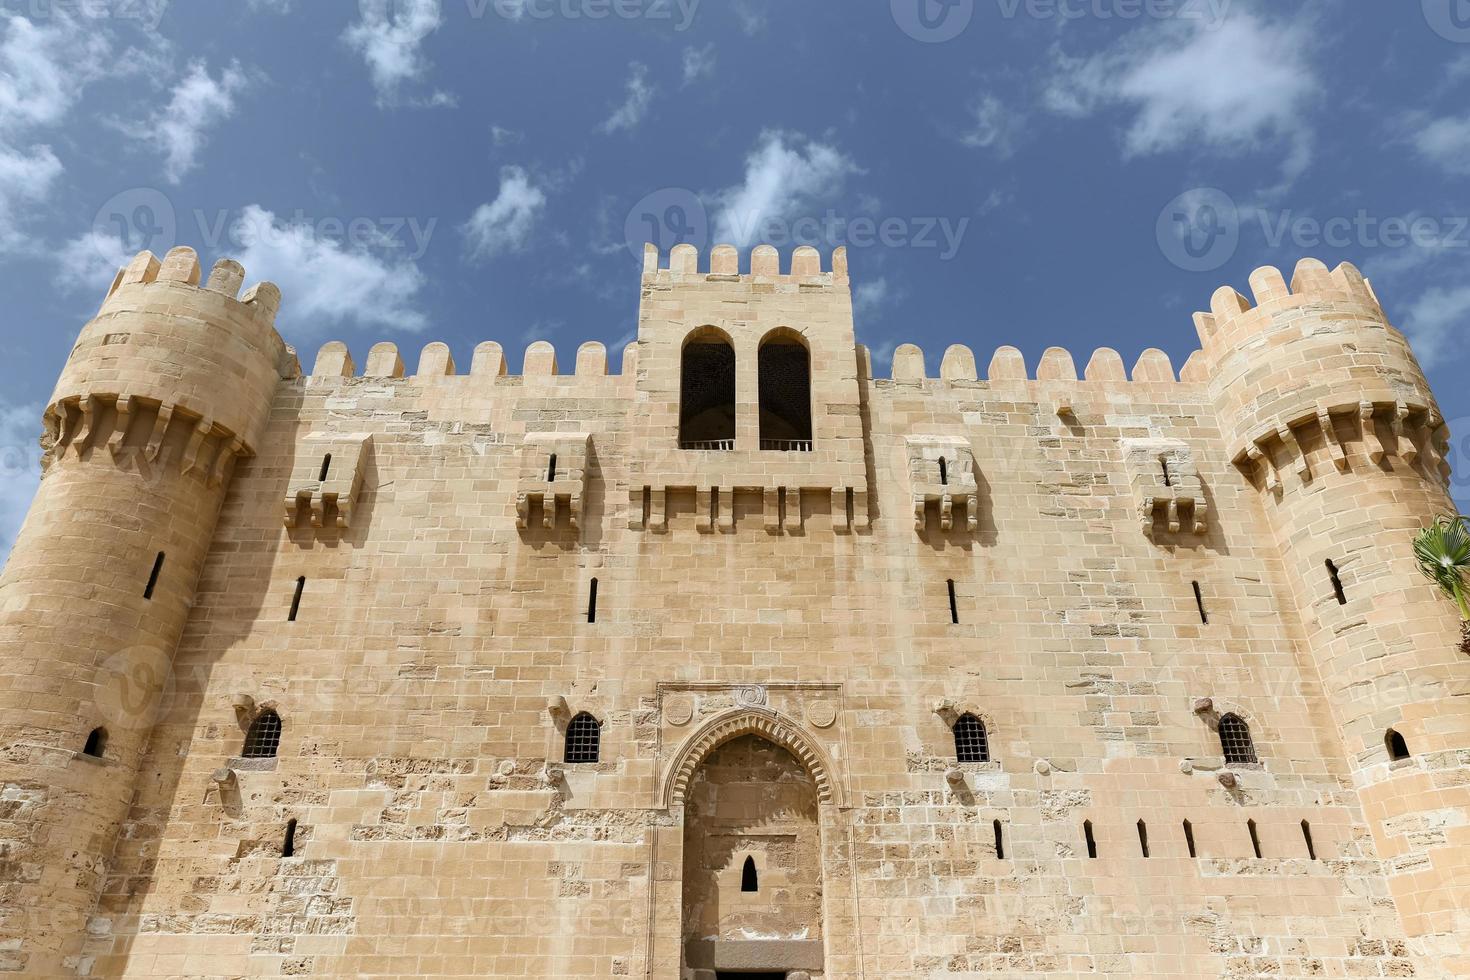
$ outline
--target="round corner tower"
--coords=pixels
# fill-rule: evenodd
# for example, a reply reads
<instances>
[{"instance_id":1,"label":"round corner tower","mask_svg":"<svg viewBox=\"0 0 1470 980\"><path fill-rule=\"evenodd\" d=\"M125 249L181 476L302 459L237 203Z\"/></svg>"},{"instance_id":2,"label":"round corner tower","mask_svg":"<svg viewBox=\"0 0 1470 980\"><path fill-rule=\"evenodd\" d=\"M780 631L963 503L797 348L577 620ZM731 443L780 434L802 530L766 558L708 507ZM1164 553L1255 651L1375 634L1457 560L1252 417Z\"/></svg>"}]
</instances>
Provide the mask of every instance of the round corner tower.
<instances>
[{"instance_id":1,"label":"round corner tower","mask_svg":"<svg viewBox=\"0 0 1470 980\"><path fill-rule=\"evenodd\" d=\"M1297 605L1309 654L1317 666L1406 934L1427 953L1470 976L1470 772L1463 754L1470 741L1470 698L1461 697L1470 665L1459 651L1460 634L1453 604L1442 598L1419 572L1411 543L1417 530L1454 508L1448 492L1447 428L1405 337L1389 323L1368 282L1347 263L1330 272L1319 260L1299 263L1289 287L1279 270L1264 267L1250 276L1254 305L1227 286L1215 293L1211 313L1197 315L1210 390L1233 461L1256 487ZM1401 735L1409 757L1392 743Z\"/></svg>"},{"instance_id":2,"label":"round corner tower","mask_svg":"<svg viewBox=\"0 0 1470 980\"><path fill-rule=\"evenodd\" d=\"M274 285L263 283L236 299L244 274L238 263L222 259L202 286L196 253L179 247L161 263L146 251L119 273L99 313L81 332L45 411L43 477L35 500L0 578L0 971L50 976L74 973L87 918L100 890L106 862L132 796L140 759L168 689L173 655L185 624L235 459L250 455L265 426L279 381L294 372L294 357L273 327L281 295Z\"/></svg>"}]
</instances>

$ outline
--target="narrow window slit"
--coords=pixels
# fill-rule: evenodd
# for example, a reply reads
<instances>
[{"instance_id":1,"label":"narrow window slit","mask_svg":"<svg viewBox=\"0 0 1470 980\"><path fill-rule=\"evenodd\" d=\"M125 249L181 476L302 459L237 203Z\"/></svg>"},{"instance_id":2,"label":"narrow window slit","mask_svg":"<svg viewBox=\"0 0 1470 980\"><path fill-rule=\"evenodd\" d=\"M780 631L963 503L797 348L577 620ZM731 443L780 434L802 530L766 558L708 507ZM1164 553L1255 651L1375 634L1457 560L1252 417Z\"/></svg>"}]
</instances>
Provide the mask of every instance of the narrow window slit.
<instances>
[{"instance_id":1,"label":"narrow window slit","mask_svg":"<svg viewBox=\"0 0 1470 980\"><path fill-rule=\"evenodd\" d=\"M1385 736L1385 744L1391 761L1399 761L1409 759L1411 755L1404 737L1394 729L1389 729Z\"/></svg>"},{"instance_id":2,"label":"narrow window slit","mask_svg":"<svg viewBox=\"0 0 1470 980\"><path fill-rule=\"evenodd\" d=\"M1150 857L1147 828L1144 820L1140 819L1137 824L1137 828L1142 856L1146 858Z\"/></svg>"},{"instance_id":3,"label":"narrow window slit","mask_svg":"<svg viewBox=\"0 0 1470 980\"><path fill-rule=\"evenodd\" d=\"M947 485L947 463L945 459L941 457L938 461L941 485Z\"/></svg>"},{"instance_id":4,"label":"narrow window slit","mask_svg":"<svg viewBox=\"0 0 1470 980\"><path fill-rule=\"evenodd\" d=\"M747 856L742 870L741 892L746 893L755 893L759 891L757 870L752 856Z\"/></svg>"},{"instance_id":5,"label":"narrow window slit","mask_svg":"<svg viewBox=\"0 0 1470 980\"><path fill-rule=\"evenodd\" d=\"M587 612L587 620L589 624L595 624L597 616L598 578L591 578L589 593L589 600Z\"/></svg>"},{"instance_id":6,"label":"narrow window slit","mask_svg":"<svg viewBox=\"0 0 1470 980\"><path fill-rule=\"evenodd\" d=\"M997 859L1005 859L1005 854L1003 829L1001 821L997 819L993 821L993 831L994 835L995 851Z\"/></svg>"},{"instance_id":7,"label":"narrow window slit","mask_svg":"<svg viewBox=\"0 0 1470 980\"><path fill-rule=\"evenodd\" d=\"M291 818L286 825L282 849L282 857L288 858L294 856L295 850L295 837L297 826L297 819Z\"/></svg>"},{"instance_id":8,"label":"narrow window slit","mask_svg":"<svg viewBox=\"0 0 1470 980\"><path fill-rule=\"evenodd\" d=\"M954 579L947 580L949 604L952 624L957 624L960 622L958 612L956 592Z\"/></svg>"},{"instance_id":9,"label":"narrow window slit","mask_svg":"<svg viewBox=\"0 0 1470 980\"><path fill-rule=\"evenodd\" d=\"M1092 821L1088 820L1084 822L1084 837L1089 859L1096 859L1098 856L1098 851L1093 829Z\"/></svg>"},{"instance_id":10,"label":"narrow window slit","mask_svg":"<svg viewBox=\"0 0 1470 980\"><path fill-rule=\"evenodd\" d=\"M83 750L84 754L91 757L102 758L105 752L107 740L107 731L100 727L92 730L89 734Z\"/></svg>"},{"instance_id":11,"label":"narrow window slit","mask_svg":"<svg viewBox=\"0 0 1470 980\"><path fill-rule=\"evenodd\" d=\"M297 620L306 580L305 576L302 576L297 579L288 618L289 623Z\"/></svg>"},{"instance_id":12,"label":"narrow window slit","mask_svg":"<svg viewBox=\"0 0 1470 980\"><path fill-rule=\"evenodd\" d=\"M1170 471L1167 457L1161 457L1160 460L1165 487L1172 487L1172 477Z\"/></svg>"},{"instance_id":13,"label":"narrow window slit","mask_svg":"<svg viewBox=\"0 0 1470 980\"><path fill-rule=\"evenodd\" d=\"M1209 621L1208 616L1203 600L1201 587L1198 581L1193 581L1192 586L1199 616L1202 624L1208 624Z\"/></svg>"},{"instance_id":14,"label":"narrow window slit","mask_svg":"<svg viewBox=\"0 0 1470 980\"><path fill-rule=\"evenodd\" d=\"M151 600L158 582L165 559L165 552L160 551L157 555L145 589L144 596L145 600Z\"/></svg>"},{"instance_id":15,"label":"narrow window slit","mask_svg":"<svg viewBox=\"0 0 1470 980\"><path fill-rule=\"evenodd\" d=\"M1305 819L1301 821L1301 828L1308 855L1310 860L1317 860L1314 842L1309 822Z\"/></svg>"},{"instance_id":16,"label":"narrow window slit","mask_svg":"<svg viewBox=\"0 0 1470 980\"><path fill-rule=\"evenodd\" d=\"M1183 829L1189 856L1192 858L1197 857L1197 853L1196 844L1191 822L1187 819L1183 821Z\"/></svg>"},{"instance_id":17,"label":"narrow window slit","mask_svg":"<svg viewBox=\"0 0 1470 980\"><path fill-rule=\"evenodd\" d=\"M332 461L332 454L329 453L324 456L319 473L319 482L323 482L327 479L330 469Z\"/></svg>"},{"instance_id":18,"label":"narrow window slit","mask_svg":"<svg viewBox=\"0 0 1470 980\"><path fill-rule=\"evenodd\" d=\"M547 479L548 482L555 482L557 469L557 454L550 454Z\"/></svg>"},{"instance_id":19,"label":"narrow window slit","mask_svg":"<svg viewBox=\"0 0 1470 980\"><path fill-rule=\"evenodd\" d=\"M1254 854L1257 859L1262 858L1262 851L1256 822L1252 819L1248 821L1248 828L1250 835Z\"/></svg>"},{"instance_id":20,"label":"narrow window slit","mask_svg":"<svg viewBox=\"0 0 1470 980\"><path fill-rule=\"evenodd\" d=\"M1324 562L1329 573L1336 598L1339 604L1343 605L1347 604L1347 599L1344 588L1337 565L1330 559Z\"/></svg>"}]
</instances>

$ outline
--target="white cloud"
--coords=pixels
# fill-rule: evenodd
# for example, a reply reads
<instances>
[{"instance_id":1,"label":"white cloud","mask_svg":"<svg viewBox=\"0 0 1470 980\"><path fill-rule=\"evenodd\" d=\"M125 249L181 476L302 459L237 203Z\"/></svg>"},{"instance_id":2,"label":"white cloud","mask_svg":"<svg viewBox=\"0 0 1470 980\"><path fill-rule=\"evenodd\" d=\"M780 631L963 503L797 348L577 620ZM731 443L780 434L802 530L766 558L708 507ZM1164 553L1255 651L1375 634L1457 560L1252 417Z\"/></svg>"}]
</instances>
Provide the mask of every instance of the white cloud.
<instances>
[{"instance_id":1,"label":"white cloud","mask_svg":"<svg viewBox=\"0 0 1470 980\"><path fill-rule=\"evenodd\" d=\"M798 135L767 131L747 157L744 181L717 194L719 209L715 219L716 240L745 248L756 243L767 223L774 220L790 220L802 208L840 193L845 177L861 171L853 161L834 147Z\"/></svg>"},{"instance_id":2,"label":"white cloud","mask_svg":"<svg viewBox=\"0 0 1470 980\"><path fill-rule=\"evenodd\" d=\"M1463 352L1465 336L1470 325L1470 286L1431 287L1408 307L1402 325L1421 364L1428 369Z\"/></svg>"},{"instance_id":3,"label":"white cloud","mask_svg":"<svg viewBox=\"0 0 1470 980\"><path fill-rule=\"evenodd\" d=\"M1414 137L1414 144L1420 156L1451 174L1460 175L1470 174L1470 117L1447 117L1431 121L1418 130Z\"/></svg>"},{"instance_id":4,"label":"white cloud","mask_svg":"<svg viewBox=\"0 0 1470 980\"><path fill-rule=\"evenodd\" d=\"M0 403L0 568L8 556L38 486L40 477L40 449L38 441L41 431L42 408L39 404L19 405Z\"/></svg>"},{"instance_id":5,"label":"white cloud","mask_svg":"<svg viewBox=\"0 0 1470 980\"><path fill-rule=\"evenodd\" d=\"M861 282L853 291L853 299L854 313L861 317L866 314L872 313L883 306L890 298L890 288L886 276Z\"/></svg>"},{"instance_id":6,"label":"white cloud","mask_svg":"<svg viewBox=\"0 0 1470 980\"><path fill-rule=\"evenodd\" d=\"M218 80L211 77L204 61L193 62L184 77L175 87L169 104L154 115L141 137L158 144L165 154L165 175L170 182L176 184L195 166L198 154L205 144L207 130L233 115L235 108L235 96L248 86L248 77L236 61L221 70Z\"/></svg>"},{"instance_id":7,"label":"white cloud","mask_svg":"<svg viewBox=\"0 0 1470 980\"><path fill-rule=\"evenodd\" d=\"M630 64L630 76L625 84L626 96L624 101L600 127L602 132L609 133L636 128L646 114L656 90L647 79L648 70L646 65L635 61Z\"/></svg>"},{"instance_id":8,"label":"white cloud","mask_svg":"<svg viewBox=\"0 0 1470 980\"><path fill-rule=\"evenodd\" d=\"M24 227L29 207L47 199L63 171L63 166L48 146L36 146L27 150L11 149L0 138L0 252L11 252L22 248L28 240Z\"/></svg>"},{"instance_id":9,"label":"white cloud","mask_svg":"<svg viewBox=\"0 0 1470 980\"><path fill-rule=\"evenodd\" d=\"M514 130L496 125L492 125L491 130L492 141L496 147L501 147L518 144L524 140L524 132Z\"/></svg>"},{"instance_id":10,"label":"white cloud","mask_svg":"<svg viewBox=\"0 0 1470 980\"><path fill-rule=\"evenodd\" d=\"M112 281L119 269L127 264L133 257L131 250L116 236L94 230L65 244L57 254L56 287L65 291L95 288L101 290Z\"/></svg>"},{"instance_id":11,"label":"white cloud","mask_svg":"<svg viewBox=\"0 0 1470 980\"><path fill-rule=\"evenodd\" d=\"M683 81L686 86L700 79L712 76L716 63L715 46L712 42L702 47L690 46L684 49L682 58L683 76Z\"/></svg>"},{"instance_id":12,"label":"white cloud","mask_svg":"<svg viewBox=\"0 0 1470 980\"><path fill-rule=\"evenodd\" d=\"M1238 9L1217 25L1192 20L1167 20L1132 32L1109 50L1081 59L1055 55L1054 77L1045 94L1045 103L1055 112L1080 118L1114 106L1133 111L1132 119L1124 135L1125 152L1130 158L1199 146L1218 152L1238 153L1272 147L1284 150L1283 183L1291 183L1311 162L1312 142L1308 111L1321 88L1310 59L1316 35L1309 21L1271 21Z\"/></svg>"},{"instance_id":13,"label":"white cloud","mask_svg":"<svg viewBox=\"0 0 1470 980\"><path fill-rule=\"evenodd\" d=\"M108 71L112 47L107 35L57 8L45 23L36 23L18 15L0 13L0 253L22 249L29 241L25 228L33 207L47 200L65 169L49 145L30 142L31 130L59 125L78 100L84 87Z\"/></svg>"},{"instance_id":14,"label":"white cloud","mask_svg":"<svg viewBox=\"0 0 1470 980\"><path fill-rule=\"evenodd\" d=\"M502 169L500 189L494 201L480 205L463 229L467 240L471 259L488 259L504 252L516 251L524 247L537 219L543 211L547 200L543 191L533 185L527 172L521 167L510 166Z\"/></svg>"},{"instance_id":15,"label":"white cloud","mask_svg":"<svg viewBox=\"0 0 1470 980\"><path fill-rule=\"evenodd\" d=\"M1021 114L1011 109L999 98L992 94L986 94L979 99L972 109L973 120L970 127L960 138L966 146L990 150L1002 157L1009 157L1014 153L1015 143L1024 118Z\"/></svg>"},{"instance_id":16,"label":"white cloud","mask_svg":"<svg viewBox=\"0 0 1470 980\"><path fill-rule=\"evenodd\" d=\"M391 106L401 103L400 89L406 83L422 79L430 66L421 49L425 40L441 26L443 19L440 0L359 0L361 20L349 26L343 37L347 44L362 56L369 69L380 106ZM427 99L410 100L410 104L440 106L454 104L453 96L437 90Z\"/></svg>"},{"instance_id":17,"label":"white cloud","mask_svg":"<svg viewBox=\"0 0 1470 980\"><path fill-rule=\"evenodd\" d=\"M234 257L245 267L252 281L269 280L280 286L284 299L279 323L299 334L314 334L325 328L348 324L419 332L428 326L428 318L415 306L426 279L414 261L393 256L392 245L348 244L318 234L310 225L279 221L273 213L255 204L245 208L231 235L241 244Z\"/></svg>"}]
</instances>

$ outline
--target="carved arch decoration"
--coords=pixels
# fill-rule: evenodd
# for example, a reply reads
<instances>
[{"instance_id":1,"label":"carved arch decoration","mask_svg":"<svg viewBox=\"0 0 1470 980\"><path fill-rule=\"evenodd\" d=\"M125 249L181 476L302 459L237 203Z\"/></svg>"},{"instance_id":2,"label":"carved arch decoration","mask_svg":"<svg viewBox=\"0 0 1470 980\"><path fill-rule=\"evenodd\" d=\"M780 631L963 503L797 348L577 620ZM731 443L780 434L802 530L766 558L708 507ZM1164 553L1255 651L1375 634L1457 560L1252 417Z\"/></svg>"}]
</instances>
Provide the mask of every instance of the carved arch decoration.
<instances>
[{"instance_id":1,"label":"carved arch decoration","mask_svg":"<svg viewBox=\"0 0 1470 980\"><path fill-rule=\"evenodd\" d=\"M720 715L706 723L688 737L675 755L664 785L663 798L665 807L684 806L690 781L708 755L727 742L747 734L755 734L787 750L804 766L815 782L819 801L823 805L845 806L843 792L830 759L817 740L802 725L773 711L757 708L744 708Z\"/></svg>"}]
</instances>

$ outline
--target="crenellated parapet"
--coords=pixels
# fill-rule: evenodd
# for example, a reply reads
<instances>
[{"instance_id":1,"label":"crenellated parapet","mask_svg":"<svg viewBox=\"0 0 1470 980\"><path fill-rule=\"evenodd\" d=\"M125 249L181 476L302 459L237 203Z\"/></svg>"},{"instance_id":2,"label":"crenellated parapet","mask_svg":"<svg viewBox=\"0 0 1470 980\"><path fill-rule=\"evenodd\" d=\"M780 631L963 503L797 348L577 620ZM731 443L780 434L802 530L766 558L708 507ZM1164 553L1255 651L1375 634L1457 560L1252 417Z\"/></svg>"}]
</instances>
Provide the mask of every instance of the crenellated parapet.
<instances>
[{"instance_id":1,"label":"crenellated parapet","mask_svg":"<svg viewBox=\"0 0 1470 980\"><path fill-rule=\"evenodd\" d=\"M240 295L245 273L238 263L222 258L203 282L196 254L190 248L176 248L162 261L145 251L118 273L96 317L83 329L44 413L49 449L44 462L84 457L104 448L114 457L132 455L158 467L175 463L184 474L200 471L216 484L231 459L252 454L263 430L278 381L298 374L295 356L273 328L281 293L272 283L260 283Z\"/></svg>"},{"instance_id":2,"label":"crenellated parapet","mask_svg":"<svg viewBox=\"0 0 1470 980\"><path fill-rule=\"evenodd\" d=\"M673 246L665 265L658 247L646 243L643 270L644 285L667 286L683 283L696 278L710 282L737 282L743 279L797 285L806 288L826 286L846 286L849 280L846 248L840 247L834 250L827 268L823 268L821 253L815 247L803 246L796 248L784 266L778 249L769 245L759 245L751 251L748 264L742 273L740 253L735 246L726 244L716 245L703 263L698 248L690 243Z\"/></svg>"},{"instance_id":3,"label":"crenellated parapet","mask_svg":"<svg viewBox=\"0 0 1470 980\"><path fill-rule=\"evenodd\" d=\"M1448 484L1448 429L1406 339L1387 319L1369 283L1354 266L1345 263L1332 270L1313 258L1300 261L1289 286L1279 269L1260 268L1249 278L1254 302L1227 286L1215 292L1209 313L1195 314L1202 347L1202 369L1220 412L1232 461L1255 481L1275 493L1290 479L1309 484L1327 469L1346 472L1354 452L1376 465L1411 467L1439 484Z\"/></svg>"}]
</instances>

